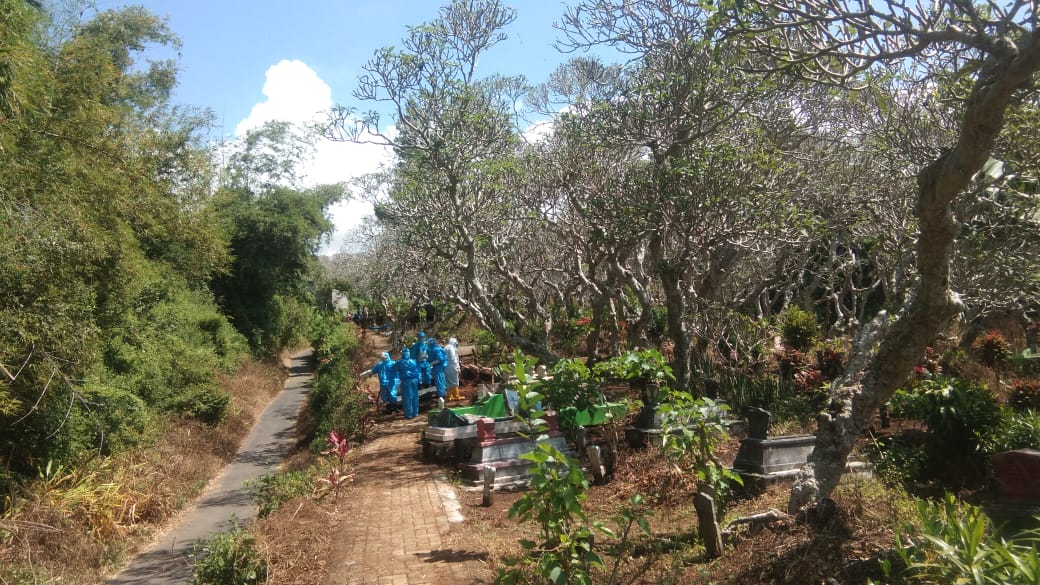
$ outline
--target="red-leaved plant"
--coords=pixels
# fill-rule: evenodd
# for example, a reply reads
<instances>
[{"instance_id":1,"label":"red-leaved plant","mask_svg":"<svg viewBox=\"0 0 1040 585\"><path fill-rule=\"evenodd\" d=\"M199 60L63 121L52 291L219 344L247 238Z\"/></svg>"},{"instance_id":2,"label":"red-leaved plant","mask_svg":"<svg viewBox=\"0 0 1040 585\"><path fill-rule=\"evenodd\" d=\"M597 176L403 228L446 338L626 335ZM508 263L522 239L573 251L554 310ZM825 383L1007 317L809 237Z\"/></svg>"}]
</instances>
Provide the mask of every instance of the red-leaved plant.
<instances>
[{"instance_id":1,"label":"red-leaved plant","mask_svg":"<svg viewBox=\"0 0 1040 585\"><path fill-rule=\"evenodd\" d=\"M328 437L330 448L320 454L334 456L336 459L327 474L317 480L316 492L319 497L331 491L337 499L341 487L354 478L355 474L346 472L346 457L351 450L346 433L341 431L331 431Z\"/></svg>"}]
</instances>

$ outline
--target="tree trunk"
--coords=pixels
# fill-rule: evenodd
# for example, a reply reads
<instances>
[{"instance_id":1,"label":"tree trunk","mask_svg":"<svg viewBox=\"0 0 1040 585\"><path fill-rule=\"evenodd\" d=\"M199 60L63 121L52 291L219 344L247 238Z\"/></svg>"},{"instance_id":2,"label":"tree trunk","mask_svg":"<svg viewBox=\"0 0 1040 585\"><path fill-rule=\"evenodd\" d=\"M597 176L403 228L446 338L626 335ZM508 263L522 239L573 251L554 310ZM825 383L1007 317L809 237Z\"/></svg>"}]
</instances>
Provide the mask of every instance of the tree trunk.
<instances>
[{"instance_id":1,"label":"tree trunk","mask_svg":"<svg viewBox=\"0 0 1040 585\"><path fill-rule=\"evenodd\" d=\"M829 497L844 472L848 454L880 405L888 401L936 336L962 308L958 298L950 289L950 262L958 226L952 214L952 203L968 186L987 159L1004 124L1004 115L1016 90L1030 79L1040 63L1040 47L1036 33L1024 37L1019 55L995 65L996 72L978 81L966 106L959 137L955 146L921 171L918 176L917 216L920 230L916 250L918 281L916 289L894 323L886 327L883 312L873 327L864 333L854 349L844 377L835 383L829 406L819 415L816 446L810 461L801 471L793 487L787 508L792 512L813 501ZM880 343L875 351L874 342L878 338Z\"/></svg>"},{"instance_id":2,"label":"tree trunk","mask_svg":"<svg viewBox=\"0 0 1040 585\"><path fill-rule=\"evenodd\" d=\"M687 389L691 381L691 347L690 336L684 319L685 307L685 297L681 288L681 281L672 270L659 270L666 303L666 315L668 335L674 346L671 366L675 377L676 388Z\"/></svg>"}]
</instances>

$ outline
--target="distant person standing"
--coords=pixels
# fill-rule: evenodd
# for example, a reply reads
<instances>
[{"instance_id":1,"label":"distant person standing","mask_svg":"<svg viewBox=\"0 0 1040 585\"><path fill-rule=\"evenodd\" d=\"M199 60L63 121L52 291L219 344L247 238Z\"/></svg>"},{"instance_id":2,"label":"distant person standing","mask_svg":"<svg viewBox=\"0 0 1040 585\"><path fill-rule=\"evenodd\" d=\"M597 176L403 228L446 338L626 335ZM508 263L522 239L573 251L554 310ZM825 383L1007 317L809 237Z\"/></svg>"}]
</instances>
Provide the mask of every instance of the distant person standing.
<instances>
[{"instance_id":1,"label":"distant person standing","mask_svg":"<svg viewBox=\"0 0 1040 585\"><path fill-rule=\"evenodd\" d=\"M436 342L435 338L430 337L428 341L427 350L431 371L432 381L436 388L437 394L440 399L446 398L446 386L445 369L447 365L448 357L444 349Z\"/></svg>"},{"instance_id":2,"label":"distant person standing","mask_svg":"<svg viewBox=\"0 0 1040 585\"><path fill-rule=\"evenodd\" d=\"M458 340L452 337L444 348L447 358L447 362L444 374L448 400L462 400L463 398L459 386L460 363L458 351Z\"/></svg>"},{"instance_id":3,"label":"distant person standing","mask_svg":"<svg viewBox=\"0 0 1040 585\"><path fill-rule=\"evenodd\" d=\"M423 388L432 384L431 371L428 354L427 339L424 331L419 331L417 341L412 347L411 352L420 370L420 384Z\"/></svg>"},{"instance_id":4,"label":"distant person standing","mask_svg":"<svg viewBox=\"0 0 1040 585\"><path fill-rule=\"evenodd\" d=\"M401 359L396 362L396 371L399 378L404 418L409 419L415 418L419 412L419 403L418 388L420 373L417 363L411 356L410 352L407 348L402 351Z\"/></svg>"}]
</instances>

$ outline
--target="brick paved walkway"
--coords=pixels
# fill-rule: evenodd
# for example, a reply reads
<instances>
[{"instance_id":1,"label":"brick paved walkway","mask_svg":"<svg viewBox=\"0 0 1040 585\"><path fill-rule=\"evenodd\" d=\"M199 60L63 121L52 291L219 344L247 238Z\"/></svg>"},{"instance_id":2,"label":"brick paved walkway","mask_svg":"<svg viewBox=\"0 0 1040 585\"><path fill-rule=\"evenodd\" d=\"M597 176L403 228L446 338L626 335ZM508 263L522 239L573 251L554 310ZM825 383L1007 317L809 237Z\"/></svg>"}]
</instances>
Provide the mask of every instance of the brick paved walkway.
<instances>
[{"instance_id":1,"label":"brick paved walkway","mask_svg":"<svg viewBox=\"0 0 1040 585\"><path fill-rule=\"evenodd\" d=\"M454 487L443 477L441 468L420 462L418 438L425 420L424 415L412 421L397 418L376 431L374 439L364 445L354 484L349 497L353 498L350 517L342 521L327 568L329 585L465 585L487 583L476 576L483 568L483 553L443 549L442 537L462 520Z\"/></svg>"}]
</instances>

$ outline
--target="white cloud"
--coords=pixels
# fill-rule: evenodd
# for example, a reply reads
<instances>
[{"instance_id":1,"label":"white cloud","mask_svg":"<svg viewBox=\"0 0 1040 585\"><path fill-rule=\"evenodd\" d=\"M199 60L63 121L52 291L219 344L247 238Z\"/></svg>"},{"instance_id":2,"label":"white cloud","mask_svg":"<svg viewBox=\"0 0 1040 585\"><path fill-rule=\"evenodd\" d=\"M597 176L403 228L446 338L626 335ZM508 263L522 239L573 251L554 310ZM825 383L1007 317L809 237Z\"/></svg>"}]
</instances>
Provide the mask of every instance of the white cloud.
<instances>
[{"instance_id":1,"label":"white cloud","mask_svg":"<svg viewBox=\"0 0 1040 585\"><path fill-rule=\"evenodd\" d=\"M235 131L236 135L242 136L249 130L257 128L267 121L277 120L295 123L305 123L317 119L321 112L328 109L333 105L331 88L306 64L298 60L283 60L266 70L266 80L262 90L266 101L255 104L249 116L238 124Z\"/></svg>"},{"instance_id":2,"label":"white cloud","mask_svg":"<svg viewBox=\"0 0 1040 585\"><path fill-rule=\"evenodd\" d=\"M249 116L236 126L235 135L240 136L268 121L278 120L301 124L318 121L334 105L331 88L308 66L300 60L283 60L267 69L263 91L265 101L255 104ZM305 184L310 185L346 182L357 176L377 171L380 165L390 161L391 151L379 145L334 142L322 139L317 145L314 158L304 169ZM320 251L324 254L335 253L340 248L344 234L360 223L362 218L372 213L371 204L357 199L335 205L329 211L336 229L330 244Z\"/></svg>"}]
</instances>

